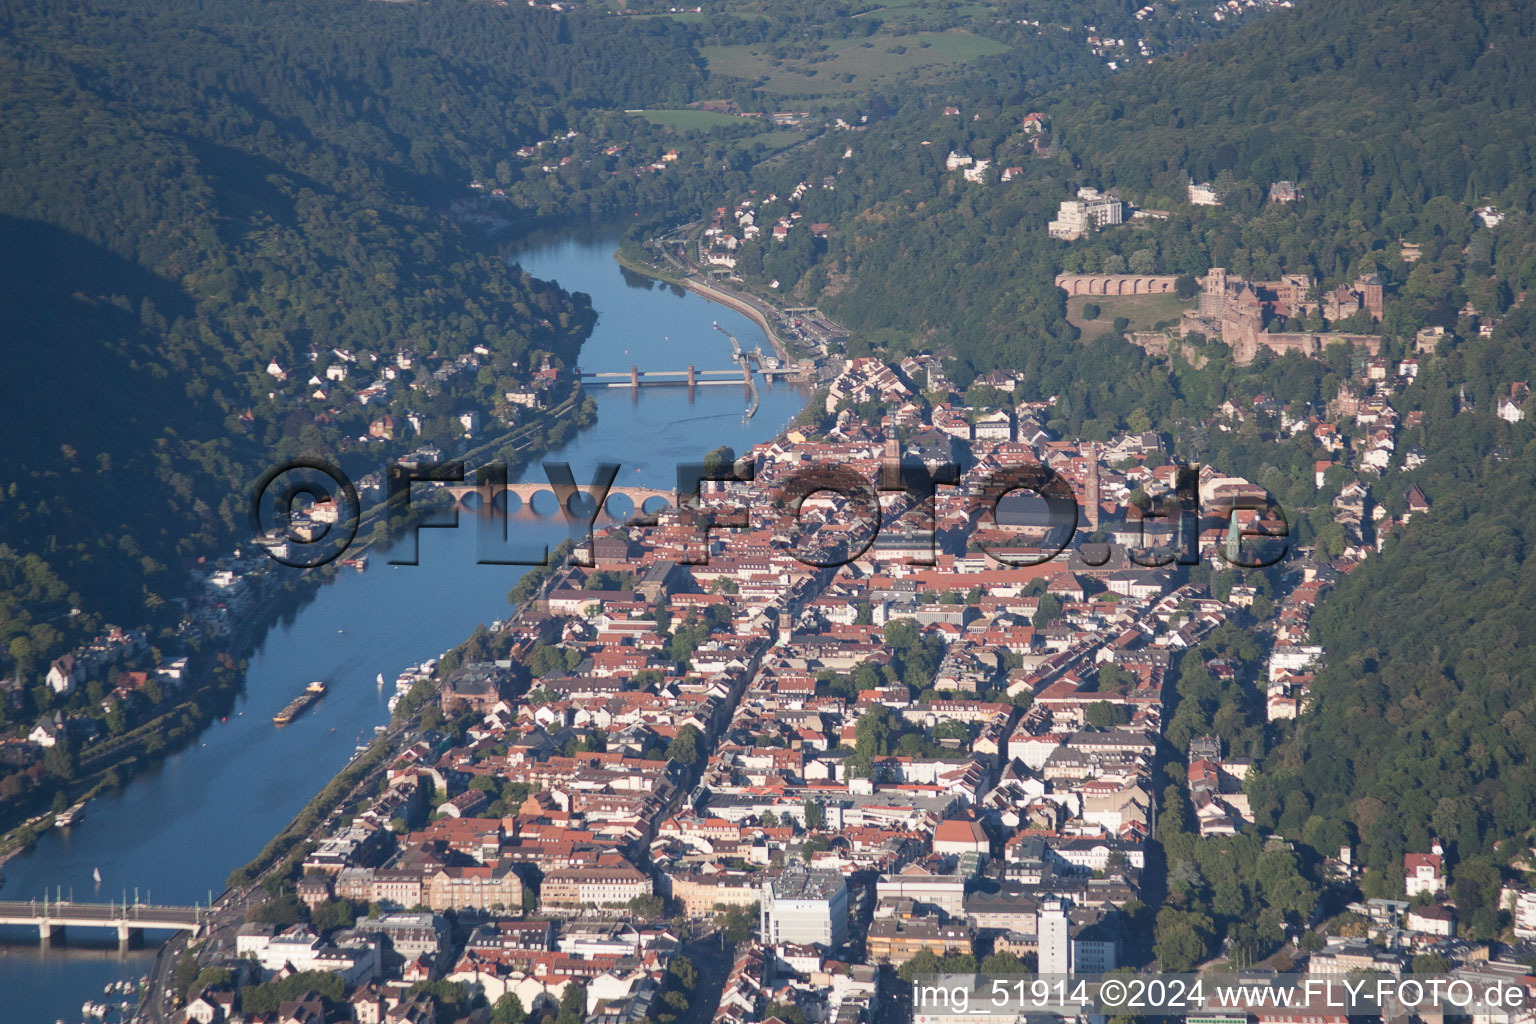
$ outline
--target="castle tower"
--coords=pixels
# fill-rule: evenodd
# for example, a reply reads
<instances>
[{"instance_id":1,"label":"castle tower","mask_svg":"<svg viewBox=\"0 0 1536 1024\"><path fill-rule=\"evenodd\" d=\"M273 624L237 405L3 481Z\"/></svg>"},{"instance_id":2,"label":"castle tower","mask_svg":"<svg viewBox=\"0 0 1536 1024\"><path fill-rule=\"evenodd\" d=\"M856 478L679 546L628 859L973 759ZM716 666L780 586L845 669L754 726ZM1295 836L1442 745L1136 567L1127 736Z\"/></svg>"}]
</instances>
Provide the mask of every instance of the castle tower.
<instances>
[{"instance_id":1,"label":"castle tower","mask_svg":"<svg viewBox=\"0 0 1536 1024\"><path fill-rule=\"evenodd\" d=\"M1220 317L1225 309L1227 286L1227 278L1225 269L1220 267L1211 267L1204 280L1204 287L1200 297L1199 310L1201 317Z\"/></svg>"},{"instance_id":2,"label":"castle tower","mask_svg":"<svg viewBox=\"0 0 1536 1024\"><path fill-rule=\"evenodd\" d=\"M1099 446L1096 442L1089 444L1089 462L1086 485L1087 522L1091 530L1096 530L1099 525L1101 497L1100 485Z\"/></svg>"},{"instance_id":3,"label":"castle tower","mask_svg":"<svg viewBox=\"0 0 1536 1024\"><path fill-rule=\"evenodd\" d=\"M1380 277L1375 274L1368 274L1361 278L1357 285L1357 289L1361 296L1362 303L1375 319L1380 320L1383 315L1383 285Z\"/></svg>"}]
</instances>

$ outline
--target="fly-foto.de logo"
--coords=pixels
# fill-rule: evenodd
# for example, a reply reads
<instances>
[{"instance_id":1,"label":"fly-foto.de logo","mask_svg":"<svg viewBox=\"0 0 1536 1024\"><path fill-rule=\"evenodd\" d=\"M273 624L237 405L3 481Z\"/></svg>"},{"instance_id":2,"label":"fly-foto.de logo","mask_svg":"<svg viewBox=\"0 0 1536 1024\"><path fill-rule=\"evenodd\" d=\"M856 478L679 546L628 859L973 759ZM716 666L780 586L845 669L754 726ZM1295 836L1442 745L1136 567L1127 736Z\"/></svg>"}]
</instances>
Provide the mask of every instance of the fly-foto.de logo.
<instances>
[{"instance_id":1,"label":"fly-foto.de logo","mask_svg":"<svg viewBox=\"0 0 1536 1024\"><path fill-rule=\"evenodd\" d=\"M545 565L551 559L548 541L517 538L516 519L562 520L576 546L575 563L590 565L594 533L600 520L643 528L666 522L683 536L681 564L707 564L711 531L766 528L789 555L808 567L831 568L849 564L869 552L890 520L901 523L904 565L932 565L956 544L1008 566L1024 567L1049 562L1077 543L1077 556L1088 568L1108 564L1111 545L1081 535L1082 510L1072 485L1052 468L1038 463L964 468L956 464L886 464L869 474L845 463L805 464L764 476L750 460L679 463L673 490L615 485L621 464L600 462L587 485L578 485L569 463L543 463L545 482L510 482L506 464L492 463L467 474L464 462L393 462L383 471L383 499L365 512L355 483L338 467L321 459L297 459L268 471L253 490L248 508L252 535L276 562L298 568L316 568L343 556L354 543L364 518L377 518L390 540L409 540L391 556L391 564L417 565L419 528L457 528L460 507L474 507L481 529L480 564ZM1124 507L1122 537L1129 562L1145 568L1199 564L1201 537L1219 533L1212 558L1238 568L1261 568L1277 563L1288 554L1288 522L1281 507L1266 495L1233 495L1202 510L1198 465L1181 465L1169 492ZM1028 505L1033 528L1028 546L1000 528L1012 510ZM424 491L453 498L446 520L422 521ZM935 513L939 499L958 504L962 528L938 526Z\"/></svg>"}]
</instances>

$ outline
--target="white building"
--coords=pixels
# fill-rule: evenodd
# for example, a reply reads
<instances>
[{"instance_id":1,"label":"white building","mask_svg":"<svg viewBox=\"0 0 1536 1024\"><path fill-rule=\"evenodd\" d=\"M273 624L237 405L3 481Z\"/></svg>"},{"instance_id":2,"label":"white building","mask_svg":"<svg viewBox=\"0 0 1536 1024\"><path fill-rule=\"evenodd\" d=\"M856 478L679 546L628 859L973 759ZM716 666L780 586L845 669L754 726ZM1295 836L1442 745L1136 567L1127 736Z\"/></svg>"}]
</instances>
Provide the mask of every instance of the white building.
<instances>
[{"instance_id":1,"label":"white building","mask_svg":"<svg viewBox=\"0 0 1536 1024\"><path fill-rule=\"evenodd\" d=\"M991 160L980 160L974 162L974 164L964 170L963 175L964 180L971 183L983 183L985 178L985 173L991 164Z\"/></svg>"},{"instance_id":2,"label":"white building","mask_svg":"<svg viewBox=\"0 0 1536 1024\"><path fill-rule=\"evenodd\" d=\"M1090 909L1071 910L1070 901L1063 899L1045 899L1041 904L1037 920L1038 956L1038 973L1042 976L1053 974L1097 974L1114 970L1118 965L1118 942L1112 920L1102 911Z\"/></svg>"},{"instance_id":3,"label":"white building","mask_svg":"<svg viewBox=\"0 0 1536 1024\"><path fill-rule=\"evenodd\" d=\"M1432 845L1430 854L1418 854L1412 853L1405 855L1405 890L1409 899L1422 894L1436 895L1445 892L1445 879L1443 867L1443 848L1437 839Z\"/></svg>"},{"instance_id":4,"label":"white building","mask_svg":"<svg viewBox=\"0 0 1536 1024\"><path fill-rule=\"evenodd\" d=\"M1041 904L1038 916L1038 974L1043 975L1062 975L1071 973L1071 943L1067 901L1058 899L1048 899Z\"/></svg>"},{"instance_id":5,"label":"white building","mask_svg":"<svg viewBox=\"0 0 1536 1024\"><path fill-rule=\"evenodd\" d=\"M1222 204L1222 197L1211 183L1198 183L1190 182L1188 189L1188 200L1192 205L1211 206L1218 206Z\"/></svg>"},{"instance_id":6,"label":"white building","mask_svg":"<svg viewBox=\"0 0 1536 1024\"><path fill-rule=\"evenodd\" d=\"M832 871L808 869L800 865L791 865L779 877L763 882L761 921L763 942L770 946L786 943L819 945L828 949L838 948L846 940L848 919L848 895L843 875Z\"/></svg>"},{"instance_id":7,"label":"white building","mask_svg":"<svg viewBox=\"0 0 1536 1024\"><path fill-rule=\"evenodd\" d=\"M1083 236L1091 229L1124 223L1124 204L1114 193L1102 194L1096 189L1086 187L1079 190L1077 199L1064 201L1060 205L1057 219L1048 223L1048 233L1051 237L1069 241Z\"/></svg>"},{"instance_id":8,"label":"white building","mask_svg":"<svg viewBox=\"0 0 1536 1024\"><path fill-rule=\"evenodd\" d=\"M50 687L55 693L64 694L70 692L77 681L76 658L71 654L66 654L54 660L51 665L45 680Z\"/></svg>"},{"instance_id":9,"label":"white building","mask_svg":"<svg viewBox=\"0 0 1536 1024\"><path fill-rule=\"evenodd\" d=\"M1269 681L1274 682L1282 675L1304 671L1319 661L1323 653L1322 647L1318 645L1301 645L1277 644L1272 650L1268 665Z\"/></svg>"},{"instance_id":10,"label":"white building","mask_svg":"<svg viewBox=\"0 0 1536 1024\"><path fill-rule=\"evenodd\" d=\"M974 435L977 439L988 440L1013 441L1014 437L1014 422L1012 414L1005 410L998 410L978 417L974 426Z\"/></svg>"},{"instance_id":11,"label":"white building","mask_svg":"<svg viewBox=\"0 0 1536 1024\"><path fill-rule=\"evenodd\" d=\"M1422 907L1410 908L1406 916L1406 926L1409 931L1432 935L1444 938L1448 938L1454 935L1456 917L1453 909L1437 904L1432 904Z\"/></svg>"},{"instance_id":12,"label":"white building","mask_svg":"<svg viewBox=\"0 0 1536 1024\"><path fill-rule=\"evenodd\" d=\"M1502 903L1512 913L1514 934L1517 938L1526 939L1536 938L1536 890L1522 889L1506 886L1502 892Z\"/></svg>"},{"instance_id":13,"label":"white building","mask_svg":"<svg viewBox=\"0 0 1536 1024\"><path fill-rule=\"evenodd\" d=\"M253 957L266 972L276 972L290 966L295 972L324 971L342 974L349 987L375 978L379 972L379 944L377 939L348 931L336 933L334 944L325 942L305 925L296 925L274 935L271 926L253 923L242 926L237 934L236 953L238 957Z\"/></svg>"},{"instance_id":14,"label":"white building","mask_svg":"<svg viewBox=\"0 0 1536 1024\"><path fill-rule=\"evenodd\" d=\"M916 903L934 906L951 916L961 916L964 912L965 878L958 874L936 874L916 864L910 864L894 875L882 875L877 882L877 901L909 899Z\"/></svg>"},{"instance_id":15,"label":"white building","mask_svg":"<svg viewBox=\"0 0 1536 1024\"><path fill-rule=\"evenodd\" d=\"M1520 404L1528 398L1530 391L1528 385L1523 382L1516 382L1510 385L1510 394L1499 399L1496 406L1496 414L1502 419L1511 424L1522 421L1526 416Z\"/></svg>"}]
</instances>

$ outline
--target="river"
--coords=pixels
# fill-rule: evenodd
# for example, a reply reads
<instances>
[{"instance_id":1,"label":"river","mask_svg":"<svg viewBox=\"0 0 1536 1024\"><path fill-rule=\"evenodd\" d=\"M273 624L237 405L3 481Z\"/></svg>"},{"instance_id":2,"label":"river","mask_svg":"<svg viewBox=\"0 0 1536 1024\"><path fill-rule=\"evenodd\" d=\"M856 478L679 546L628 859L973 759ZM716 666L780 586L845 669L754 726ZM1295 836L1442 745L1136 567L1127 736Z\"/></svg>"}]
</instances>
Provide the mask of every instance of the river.
<instances>
[{"instance_id":1,"label":"river","mask_svg":"<svg viewBox=\"0 0 1536 1024\"><path fill-rule=\"evenodd\" d=\"M349 759L357 742L389 718L386 706L396 673L457 644L479 625L507 615L506 595L524 569L477 564L478 532L468 515L459 529L422 530L418 565L394 567L376 550L365 572L344 571L289 619L270 629L250 660L245 690L226 720L212 724L193 745L137 776L116 795L91 802L80 824L44 835L34 850L5 864L4 899L27 899L57 892L82 900L134 898L186 905L218 893L231 870L249 861ZM599 319L579 358L584 371L733 367L729 340L712 326L716 320L747 348L770 346L761 328L745 317L690 293L625 274L613 259L614 241L565 238L525 251L517 259L529 272L590 296ZM695 460L720 443L742 451L780 431L802 408L806 393L795 386L759 382L760 408L748 421L744 387L701 386L691 401L685 388L594 390L598 421L546 458L569 462L578 484L586 485L599 461L621 463L617 483L671 489L677 462ZM112 932L72 933L66 944L42 949L33 930L0 930L0 1017L10 1024L80 1021L82 1001L100 998L105 984L148 973L158 935L142 949L119 952ZM328 681L328 694L294 723L279 730L270 717L314 678ZM558 522L512 519L508 531L553 545L567 534Z\"/></svg>"}]
</instances>

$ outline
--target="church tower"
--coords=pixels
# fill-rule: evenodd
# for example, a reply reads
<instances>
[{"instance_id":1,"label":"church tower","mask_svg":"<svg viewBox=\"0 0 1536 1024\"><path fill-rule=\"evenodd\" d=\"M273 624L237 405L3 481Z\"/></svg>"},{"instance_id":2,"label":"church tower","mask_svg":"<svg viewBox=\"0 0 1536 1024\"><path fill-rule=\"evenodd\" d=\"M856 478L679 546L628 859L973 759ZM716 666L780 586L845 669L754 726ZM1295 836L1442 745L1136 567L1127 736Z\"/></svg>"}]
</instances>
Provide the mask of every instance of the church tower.
<instances>
[{"instance_id":1,"label":"church tower","mask_svg":"<svg viewBox=\"0 0 1536 1024\"><path fill-rule=\"evenodd\" d=\"M895 426L889 416L882 419L884 442L881 464L881 489L898 489L901 485L901 447Z\"/></svg>"}]
</instances>

